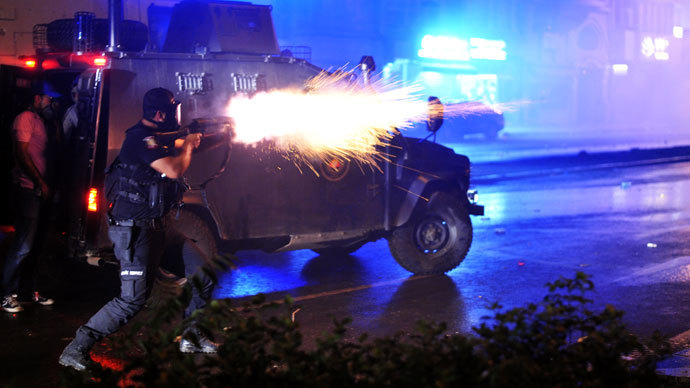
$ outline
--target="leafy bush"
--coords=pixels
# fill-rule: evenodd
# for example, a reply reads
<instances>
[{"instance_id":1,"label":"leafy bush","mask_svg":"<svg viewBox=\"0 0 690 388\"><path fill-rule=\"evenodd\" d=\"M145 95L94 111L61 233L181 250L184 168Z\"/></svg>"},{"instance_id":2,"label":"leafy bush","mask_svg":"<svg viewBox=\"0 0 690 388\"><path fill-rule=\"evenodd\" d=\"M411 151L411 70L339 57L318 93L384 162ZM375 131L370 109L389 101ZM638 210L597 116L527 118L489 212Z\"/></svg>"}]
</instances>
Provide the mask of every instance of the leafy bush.
<instances>
[{"instance_id":1,"label":"leafy bush","mask_svg":"<svg viewBox=\"0 0 690 388\"><path fill-rule=\"evenodd\" d=\"M651 353L632 335L626 331L622 321L622 313L609 306L597 313L588 310L591 301L584 296L594 288L586 274L579 273L572 279L561 278L547 285L550 291L541 302L505 311L496 304L492 321L475 328L476 336L445 335L445 324L419 323L417 332L411 335L401 333L371 340L364 334L357 342L343 340L348 320L335 320L332 332L320 339L314 349L303 349L301 331L289 314L295 307L288 297L281 306L266 303L261 296L241 308L236 308L227 300L215 300L204 310L181 322L177 321L191 295L189 289L161 304L150 318L134 326L128 335L118 336L112 341L115 349L127 362L121 370L97 368L86 375L67 370L63 377L63 386L220 387L282 387L301 386L334 388L355 386L380 387L646 387L661 386L663 381L655 372L655 360L668 349L661 341L656 344L662 352ZM222 343L216 356L180 354L175 339L184 334L191 339L201 333Z\"/></svg>"}]
</instances>

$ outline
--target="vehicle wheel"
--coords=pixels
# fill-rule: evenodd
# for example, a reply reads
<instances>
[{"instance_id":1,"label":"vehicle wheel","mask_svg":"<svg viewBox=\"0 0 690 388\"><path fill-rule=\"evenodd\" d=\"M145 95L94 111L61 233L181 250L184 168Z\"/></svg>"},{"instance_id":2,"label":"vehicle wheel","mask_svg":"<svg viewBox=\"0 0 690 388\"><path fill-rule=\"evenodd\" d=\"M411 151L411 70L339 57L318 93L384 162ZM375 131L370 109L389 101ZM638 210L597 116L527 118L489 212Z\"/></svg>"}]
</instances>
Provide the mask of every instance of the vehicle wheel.
<instances>
[{"instance_id":1,"label":"vehicle wheel","mask_svg":"<svg viewBox=\"0 0 690 388\"><path fill-rule=\"evenodd\" d=\"M459 199L446 192L437 192L432 195L429 203L415 214L411 220L401 227L394 230L388 240L390 249L393 256L402 267L416 274L439 274L452 270L462 262L469 250L473 234L472 225L466 209Z\"/></svg>"},{"instance_id":2,"label":"vehicle wheel","mask_svg":"<svg viewBox=\"0 0 690 388\"><path fill-rule=\"evenodd\" d=\"M314 249L312 250L320 255L327 256L341 256L348 255L353 253L362 247L367 241L362 241L364 242L360 242L347 246L332 246L324 248Z\"/></svg>"}]
</instances>

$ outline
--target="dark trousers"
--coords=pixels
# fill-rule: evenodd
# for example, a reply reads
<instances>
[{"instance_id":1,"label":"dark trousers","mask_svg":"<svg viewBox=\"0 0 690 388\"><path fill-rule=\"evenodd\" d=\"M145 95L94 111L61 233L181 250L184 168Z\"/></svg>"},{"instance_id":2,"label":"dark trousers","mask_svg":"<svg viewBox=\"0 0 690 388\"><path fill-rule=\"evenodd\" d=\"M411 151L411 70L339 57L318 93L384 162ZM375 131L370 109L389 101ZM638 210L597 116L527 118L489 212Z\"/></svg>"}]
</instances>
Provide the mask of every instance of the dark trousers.
<instances>
[{"instance_id":1,"label":"dark trousers","mask_svg":"<svg viewBox=\"0 0 690 388\"><path fill-rule=\"evenodd\" d=\"M109 236L114 244L115 254L120 263L120 271L121 289L120 294L105 305L83 326L78 329L75 342L82 347L89 348L99 340L121 328L136 314L142 310L149 295L165 248L166 231L162 229L135 227L109 226ZM202 288L196 288L191 281L193 295L191 303L185 310L185 316L190 315L193 311L204 307L211 296L214 285L212 279L205 275L201 268L205 263L204 255L190 239L182 238L181 243L171 252L184 261L185 274L189 280L196 275L200 281Z\"/></svg>"},{"instance_id":2,"label":"dark trousers","mask_svg":"<svg viewBox=\"0 0 690 388\"><path fill-rule=\"evenodd\" d=\"M31 189L20 187L15 189L14 195L15 217L15 237L10 247L3 267L3 271L1 288L4 296L19 294L20 280L24 283L23 289L31 291L37 291L38 281L38 266L41 255L38 249L34 249L34 244L44 228L40 227L41 220L45 221L46 205Z\"/></svg>"}]
</instances>

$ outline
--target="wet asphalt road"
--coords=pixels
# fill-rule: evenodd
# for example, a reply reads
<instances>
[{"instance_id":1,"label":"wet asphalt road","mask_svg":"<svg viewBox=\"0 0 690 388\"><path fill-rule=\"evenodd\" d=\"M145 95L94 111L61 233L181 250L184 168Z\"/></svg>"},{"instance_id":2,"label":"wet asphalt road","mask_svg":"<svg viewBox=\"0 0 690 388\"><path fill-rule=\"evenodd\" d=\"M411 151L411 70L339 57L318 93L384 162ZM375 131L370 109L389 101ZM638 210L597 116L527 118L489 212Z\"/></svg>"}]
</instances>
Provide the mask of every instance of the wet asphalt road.
<instances>
[{"instance_id":1,"label":"wet asphalt road","mask_svg":"<svg viewBox=\"0 0 690 388\"><path fill-rule=\"evenodd\" d=\"M539 300L545 293L544 283L582 271L591 274L597 288L593 296L597 307L609 303L627 312L624 318L633 332L646 337L657 328L670 337L690 329L690 187L690 162L628 168L559 173L528 178L480 182L477 186L481 203L486 206L486 217L472 217L475 232L473 245L464 263L446 275L426 277L413 276L399 266L391 256L385 240L369 243L350 256L328 257L305 251L270 254L252 251L238 253L237 270L223 275L215 296L243 299L260 292L266 293L269 299L281 299L286 293L296 297L302 308L294 315L303 328L307 345L332 326L332 317L353 317L350 334L353 338L364 332L376 335L391 334L399 330L411 331L419 319L448 322L450 332L470 333L472 327L481 323L489 304L498 301L508 308ZM21 314L0 316L0 366L3 383L15 378L24 386L53 386L58 374L57 357L78 326L118 291L116 270L67 263L45 274L55 281L54 294L58 302L50 308L30 306Z\"/></svg>"},{"instance_id":2,"label":"wet asphalt road","mask_svg":"<svg viewBox=\"0 0 690 388\"><path fill-rule=\"evenodd\" d=\"M636 334L647 336L657 329L671 337L690 329L690 196L690 162L632 168L587 171L478 185L480 202L486 206L486 217L472 217L475 231L473 246L465 261L456 269L443 276L415 277L399 267L389 253L386 240L369 243L351 256L326 258L306 250L272 255L251 252L240 255L239 270L224 277L224 283L215 293L220 297L239 297L263 291L276 300L286 294L300 298L301 310L295 315L309 337L317 336L329 327L330 317L353 317L352 337L364 331L378 335L412 330L419 319L448 322L450 332L470 332L472 327L481 323L490 302L499 302L509 308L541 299L546 291L545 284L561 276L573 276L577 270L590 274L595 284L595 306L611 304L627 312L625 320Z\"/></svg>"}]
</instances>

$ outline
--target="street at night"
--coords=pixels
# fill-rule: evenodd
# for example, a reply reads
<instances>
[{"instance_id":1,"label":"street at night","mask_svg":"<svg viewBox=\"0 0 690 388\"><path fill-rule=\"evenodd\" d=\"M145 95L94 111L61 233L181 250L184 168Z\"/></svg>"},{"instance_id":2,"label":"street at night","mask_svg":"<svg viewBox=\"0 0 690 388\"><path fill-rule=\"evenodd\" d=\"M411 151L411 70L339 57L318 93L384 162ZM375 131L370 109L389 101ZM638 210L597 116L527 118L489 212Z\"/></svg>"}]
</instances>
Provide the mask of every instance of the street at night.
<instances>
[{"instance_id":1,"label":"street at night","mask_svg":"<svg viewBox=\"0 0 690 388\"><path fill-rule=\"evenodd\" d=\"M365 332L375 336L414 331L418 320L446 322L450 333L472 334L472 328L486 321L483 317L492 315L488 305L496 301L509 308L540 300L546 292L545 284L561 276L572 277L577 270L590 274L595 284L594 309L602 309L607 303L625 311L625 322L633 333L647 339L656 329L669 338L676 337L676 351L687 346L687 339L682 334L690 329L690 289L687 284L690 249L685 242L690 234L687 190L690 183L689 162L637 166L645 160L628 161L630 167L608 168L564 168L562 160L578 161L577 156L561 159L540 159L540 167L563 172L545 175L533 170L530 178L485 181L474 184L486 209L486 215L473 217L475 237L469 255L458 268L444 275L415 276L400 267L390 254L385 239L369 243L351 255L333 256L319 255L309 250L269 254L256 250L237 253L236 269L221 275L214 298L232 298L239 305L256 293L265 293L268 300L282 300L286 294L294 297L300 308L294 315L305 336L305 346L313 346L315 338L332 329L332 318L353 318L347 337L353 339ZM29 306L24 314L3 314L0 332L7 340L1 353L6 367L15 372L19 382L51 387L60 372L55 361L61 349L72 336L76 327L116 291L117 277L115 266L93 267L75 262L61 268L74 274L59 273L71 283L52 286L61 303L47 308ZM502 162L503 171L527 173L527 161ZM95 349L95 354L109 355L106 341ZM478 164L475 169L491 176L486 165ZM37 365L46 372L37 377L33 371ZM612 154L606 162L614 162L622 154Z\"/></svg>"},{"instance_id":2,"label":"street at night","mask_svg":"<svg viewBox=\"0 0 690 388\"><path fill-rule=\"evenodd\" d=\"M672 387L690 384L690 107L690 2L686 0L294 0L54 0L2 0L0 14L0 387L144 386L323 387L351 386L480 387Z\"/></svg>"},{"instance_id":3,"label":"street at night","mask_svg":"<svg viewBox=\"0 0 690 388\"><path fill-rule=\"evenodd\" d=\"M350 256L328 257L305 251L280 254L239 253L238 270L223 277L223 283L216 292L217 297L237 297L262 292L279 299L287 293L297 298L303 307L296 315L301 325L312 337L329 328L330 316L354 318L353 328L380 335L413 330L416 320L446 321L453 332L469 332L471 327L480 324L490 303L499 302L508 308L541 299L546 291L545 284L561 276L573 276L577 270L590 274L596 286L595 302L600 307L608 303L626 311L626 320L633 332L647 337L656 329L671 337L688 330L690 290L687 286L689 248L685 243L689 233L687 188L690 183L688 162L572 173L478 185L481 201L486 207L486 216L473 218L475 236L470 253L459 267L443 276L413 276L399 266L390 255L385 240L369 243Z\"/></svg>"}]
</instances>

